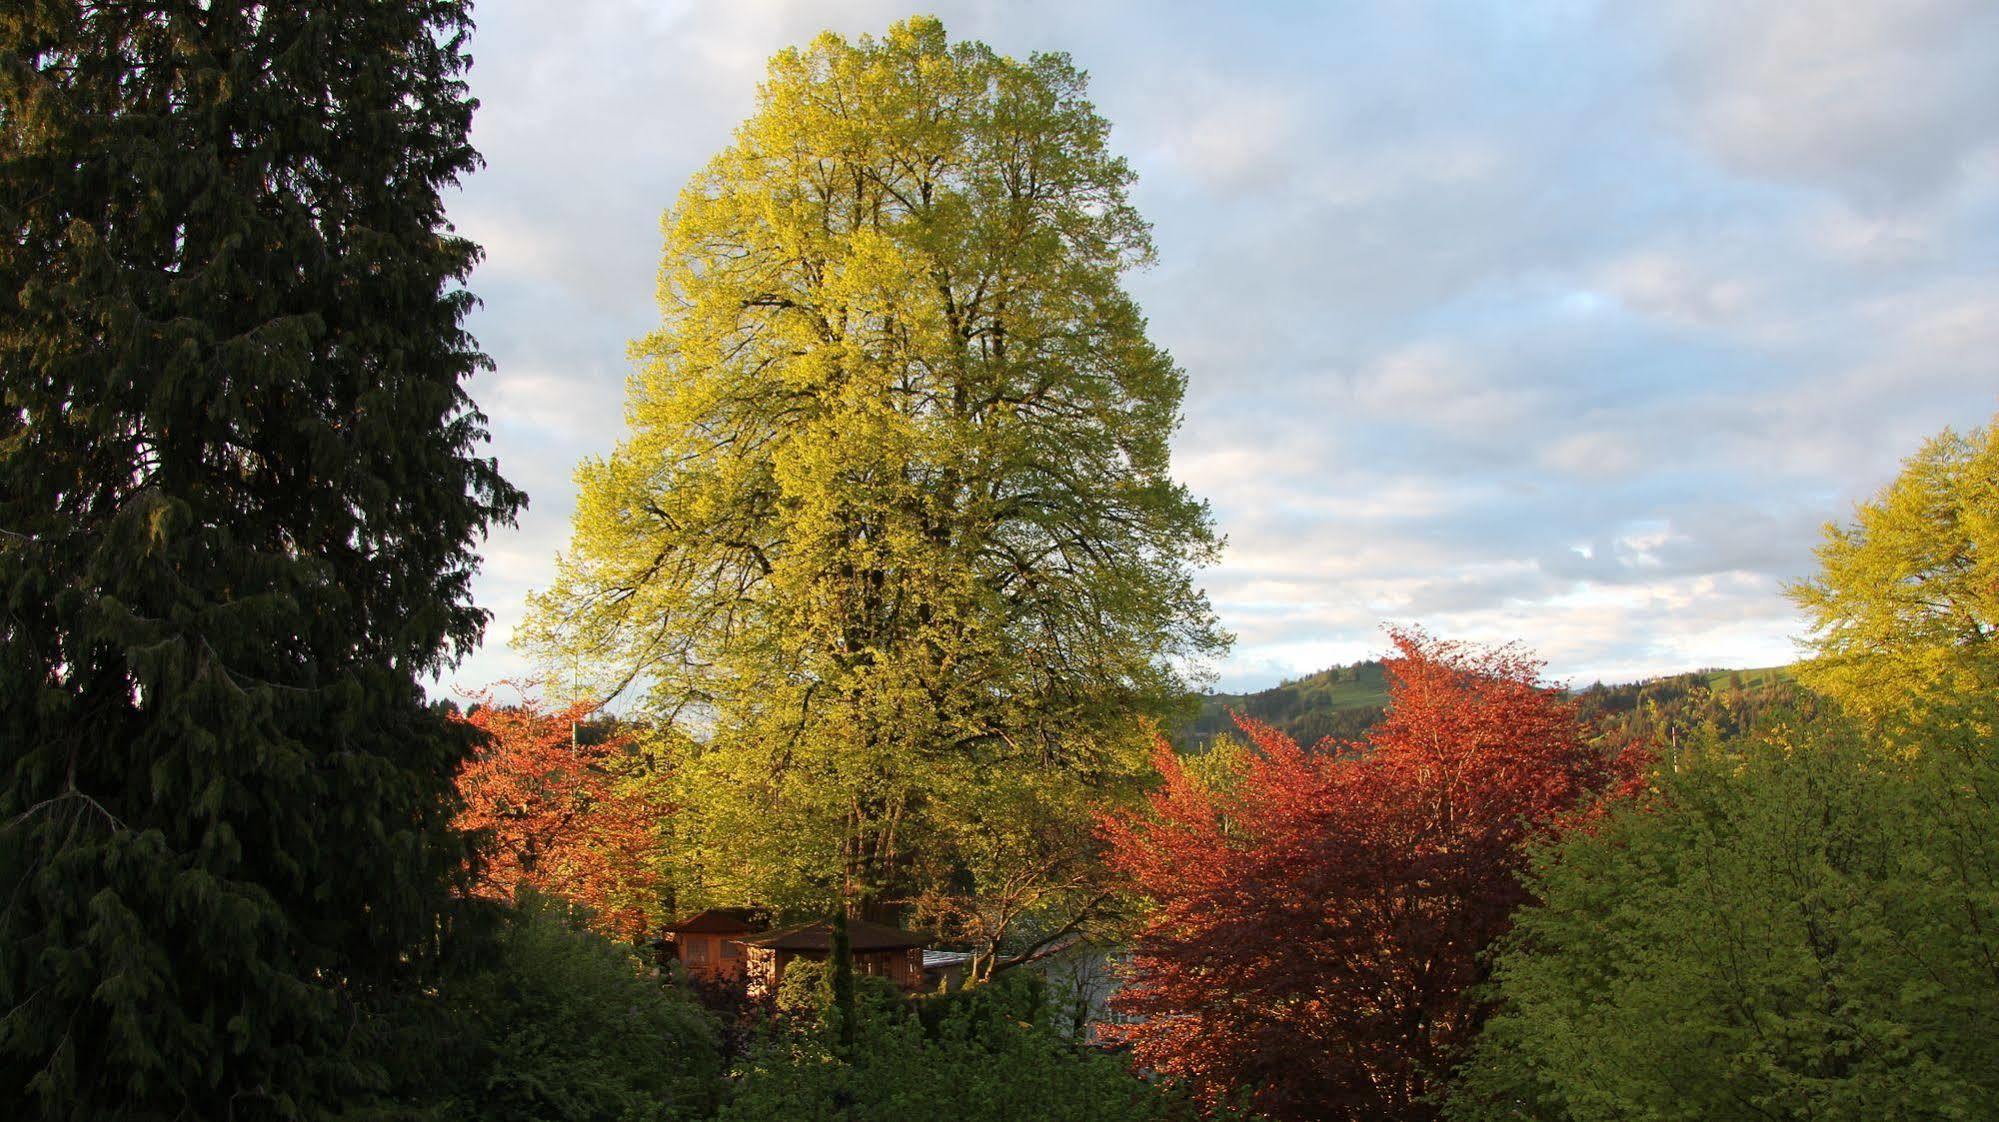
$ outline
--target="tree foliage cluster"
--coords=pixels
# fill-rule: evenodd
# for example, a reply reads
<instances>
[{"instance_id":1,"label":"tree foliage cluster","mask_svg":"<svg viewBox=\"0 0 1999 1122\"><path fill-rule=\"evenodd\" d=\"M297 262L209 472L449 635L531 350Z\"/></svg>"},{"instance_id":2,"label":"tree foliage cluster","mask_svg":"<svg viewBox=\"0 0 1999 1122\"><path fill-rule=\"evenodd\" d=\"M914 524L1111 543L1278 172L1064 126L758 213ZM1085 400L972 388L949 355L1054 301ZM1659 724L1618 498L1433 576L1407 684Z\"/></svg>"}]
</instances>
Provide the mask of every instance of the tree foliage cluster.
<instances>
[{"instance_id":1,"label":"tree foliage cluster","mask_svg":"<svg viewBox=\"0 0 1999 1122\"><path fill-rule=\"evenodd\" d=\"M1999 515L1992 429L1931 440L1850 525L1828 526L1820 573L1793 592L1813 620L1812 657L1783 674L1706 673L1580 692L1571 708L1605 763L1649 751L1651 767L1581 821L1557 814L1550 828L1517 835L1471 962L1471 983L1428 993L1362 992L1347 984L1359 963L1378 984L1383 960L1418 977L1472 948L1390 942L1401 930L1377 920L1372 943L1339 943L1383 907L1452 882L1429 871L1370 864L1354 838L1398 822L1395 812L1362 799L1358 827L1325 806L1326 775L1393 757L1377 738L1309 753L1253 722L1250 740L1188 759L1162 758L1166 783L1148 813L1116 821L1117 857L1155 907L1135 945L1134 984L1121 999L1147 1019L1123 1029L1149 1063L1216 1086L1260 1086L1259 1104L1278 1117L1435 1117L1482 1120L1981 1118L1999 1111L1992 1010L1999 1007L1999 758L1988 599L1992 520ZM1448 1025L1448 1010L1466 1016L1448 1048L1398 1041L1372 1054L1380 1024ZM1465 698L1442 707L1456 716L1415 743L1468 745ZM1489 793L1532 776L1518 770L1479 777ZM1457 937L1432 918L1419 931L1446 943ZM1421 840L1402 840L1391 852L1419 859ZM1404 699L1398 688L1382 728L1394 728ZM1379 780L1366 795L1411 800ZM1428 1069L1421 1088L1396 1074ZM1527 723L1502 723L1547 744ZM1285 829L1302 812L1311 828Z\"/></svg>"},{"instance_id":2,"label":"tree foliage cluster","mask_svg":"<svg viewBox=\"0 0 1999 1122\"><path fill-rule=\"evenodd\" d=\"M835 1122L853 1118L876 1122L926 1122L946 1118L974 1122L1032 1119L1054 1122L1193 1122L1198 1118L1228 1118L1228 1113L1202 1115L1187 1098L1137 1077L1120 1057L1069 1044L1052 1022L1056 1014L1033 976L1019 974L960 993L928 997L915 1010L893 995L857 1002L852 1040L843 1046L825 1016L804 1031L770 1038L739 1072L734 1097L718 1116L718 1122ZM829 997L819 1007L831 1011Z\"/></svg>"},{"instance_id":3,"label":"tree foliage cluster","mask_svg":"<svg viewBox=\"0 0 1999 1122\"><path fill-rule=\"evenodd\" d=\"M0 1116L47 1119L1185 1119L1253 1108L1272 1118L1981 1118L1999 1113L1999 751L1999 427L1931 440L1850 525L1829 526L1818 576L1793 590L1815 629L1802 686L1675 681L1563 696L1524 654L1396 633L1396 657L1287 685L1268 704L1314 744L1257 721L1198 757L1144 749L1187 697L1192 668L1227 642L1192 577L1219 547L1207 510L1170 475L1183 381L1122 285L1153 249L1081 72L1060 54L1009 59L923 19L778 55L751 117L667 215L659 330L636 343L627 440L584 468L575 539L525 631L529 648L635 700L636 726L528 703L453 714L422 686L478 642L486 617L468 597L480 537L524 504L490 459L466 381L487 363L463 328L476 250L445 222L441 194L471 168L466 3L18 2L0 14L0 683ZM910 1003L835 967L793 970L781 1010L738 1057L696 1001L602 932L637 938L662 906L748 900L793 910L911 911L981 951L972 990ZM1030 976L993 974L1123 914L1134 930L1114 1054L1079 1045Z\"/></svg>"},{"instance_id":4,"label":"tree foliage cluster","mask_svg":"<svg viewBox=\"0 0 1999 1122\"><path fill-rule=\"evenodd\" d=\"M986 949L982 965L1091 923L1110 902L1090 823L1098 800L1135 790L1145 771L1146 720L1166 717L1188 692L1183 670L1225 642L1191 574L1218 549L1207 510L1170 476L1169 450L1185 376L1153 342L1121 278L1153 257L1148 229L1129 201L1131 175L1066 55L1007 58L919 17L857 41L830 34L773 58L756 110L666 215L659 329L634 344L628 435L609 456L583 464L574 536L553 586L535 598L524 641L552 664L580 667L602 697L629 690L638 714L679 738L672 853L678 899L688 906L749 900L804 914L850 900L878 919L914 908L920 921Z\"/></svg>"},{"instance_id":5,"label":"tree foliage cluster","mask_svg":"<svg viewBox=\"0 0 1999 1122\"><path fill-rule=\"evenodd\" d=\"M21 0L0 9L0 942L0 1116L83 1119L311 1117L380 1083L367 1044L376 1011L422 986L455 922L451 893L466 856L452 822L452 775L475 739L425 698L422 682L477 643L486 618L468 596L481 536L524 501L480 452L486 433L464 385L487 361L462 326L477 247L451 233L441 195L478 162L467 142L467 5L457 0L291 4Z\"/></svg>"},{"instance_id":6,"label":"tree foliage cluster","mask_svg":"<svg viewBox=\"0 0 1999 1122\"><path fill-rule=\"evenodd\" d=\"M1814 657L1798 669L1803 683L1876 726L1932 727L1952 714L1965 718L1964 699L1992 695L1999 687L1999 508L1999 418L1993 424L1965 435L1947 431L1926 442L1892 483L1858 509L1851 525L1829 524L1818 552L1819 575L1791 589L1814 629Z\"/></svg>"},{"instance_id":7,"label":"tree foliage cluster","mask_svg":"<svg viewBox=\"0 0 1999 1122\"><path fill-rule=\"evenodd\" d=\"M1710 728L1657 775L1648 796L1582 835L1537 854L1531 883L1541 902L1520 912L1496 969L1499 1006L1451 1111L1463 1119L1983 1118L1999 1111L1999 1058L1991 1011L1999 1006L1999 744L1999 705L1989 687L1999 663L1989 639L1992 529L1999 512L1994 428L1930 440L1850 524L1828 526L1819 574L1793 591L1816 625L1797 675L1819 701L1732 737Z\"/></svg>"},{"instance_id":8,"label":"tree foliage cluster","mask_svg":"<svg viewBox=\"0 0 1999 1122\"><path fill-rule=\"evenodd\" d=\"M711 1117L726 1089L717 1024L690 995L621 946L582 926L594 918L528 888L496 920L498 926L451 963L427 993L396 1008L384 1038L387 1090L340 1113L341 1122L440 1122L462 1118L494 1122L690 1122Z\"/></svg>"},{"instance_id":9,"label":"tree foliage cluster","mask_svg":"<svg viewBox=\"0 0 1999 1122\"><path fill-rule=\"evenodd\" d=\"M1473 648L1403 631L1393 636L1399 654L1385 663L1391 690L1387 716L1360 743L1308 753L1280 732L1244 719L1253 750L1239 755L1237 770L1197 775L1162 743L1156 758L1165 783L1144 811L1115 816L1107 824L1115 863L1152 908L1133 944L1128 983L1113 1005L1137 1019L1104 1031L1131 1044L1139 1064L1186 1081L1210 1103L1248 1087L1254 1107L1278 1119L1422 1117L1483 1017L1484 957L1528 894L1521 882L1526 843L1574 819L1629 778L1638 759L1611 760L1589 745L1574 705L1538 678L1539 665L1517 650Z\"/></svg>"},{"instance_id":10,"label":"tree foliage cluster","mask_svg":"<svg viewBox=\"0 0 1999 1122\"><path fill-rule=\"evenodd\" d=\"M480 843L474 886L479 895L510 902L525 890L555 897L588 910L595 926L609 934L639 941L657 923L670 883L660 866L661 824L669 809L659 797L661 761L642 746L639 732L598 714L593 704L579 701L555 711L530 694L504 706L484 692L460 719L480 734L480 746L458 771L457 787L464 804L453 823Z\"/></svg>"},{"instance_id":11,"label":"tree foliage cluster","mask_svg":"<svg viewBox=\"0 0 1999 1122\"><path fill-rule=\"evenodd\" d=\"M1522 912L1497 970L1502 1010L1488 1025L1453 1117L1570 1119L1977 1118L1999 1114L1999 1036L1991 1024L1999 989L1999 760L1989 742L1947 733L1924 739L1920 754L1906 758L1850 722L1824 717L1776 725L1735 741L1711 738L1685 749L1648 799L1538 857L1531 883L1540 903Z\"/></svg>"}]
</instances>

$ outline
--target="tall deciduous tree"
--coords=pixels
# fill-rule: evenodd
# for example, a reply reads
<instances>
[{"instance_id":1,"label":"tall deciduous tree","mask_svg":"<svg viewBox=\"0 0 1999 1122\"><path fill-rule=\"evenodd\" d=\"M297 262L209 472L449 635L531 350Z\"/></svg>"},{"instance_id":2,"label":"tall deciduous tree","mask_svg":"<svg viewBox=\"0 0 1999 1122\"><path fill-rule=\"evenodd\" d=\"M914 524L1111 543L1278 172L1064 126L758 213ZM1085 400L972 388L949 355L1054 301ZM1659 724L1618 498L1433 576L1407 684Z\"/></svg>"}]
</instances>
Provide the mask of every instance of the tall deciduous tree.
<instances>
[{"instance_id":1,"label":"tall deciduous tree","mask_svg":"<svg viewBox=\"0 0 1999 1122\"><path fill-rule=\"evenodd\" d=\"M24 0L0 15L0 543L0 1116L83 1118L288 1118L326 1113L368 1080L355 1054L366 1005L422 963L463 850L450 827L452 774L474 737L426 700L418 681L476 643L486 617L468 601L476 539L523 501L476 452L485 432L462 384L485 361L461 326L476 247L449 234L438 192L477 162L468 143L464 3L94 3Z\"/></svg>"},{"instance_id":2,"label":"tall deciduous tree","mask_svg":"<svg viewBox=\"0 0 1999 1122\"><path fill-rule=\"evenodd\" d=\"M1255 1109L1277 1119L1429 1118L1436 1112L1430 1097L1471 1039L1484 1010L1475 989L1485 976L1484 954L1527 896L1520 879L1525 841L1554 829L1612 784L1620 769L1588 747L1573 704L1538 680L1540 664L1511 648L1481 649L1397 632L1388 714L1361 744L1306 750L1264 725L1243 721L1254 748L1239 774L1198 777L1162 742L1156 757L1165 782L1148 809L1106 822L1117 865L1156 909L1134 943L1128 984L1112 1005L1140 1019L1105 1031L1130 1043L1140 1064L1189 1082L1209 1102L1249 1093Z\"/></svg>"},{"instance_id":3,"label":"tall deciduous tree","mask_svg":"<svg viewBox=\"0 0 1999 1122\"><path fill-rule=\"evenodd\" d=\"M1820 573L1790 590L1793 598L1808 614L1815 632L1810 641L1815 656L1798 667L1799 678L1867 720L1927 723L1937 707L1999 690L1999 423L1964 435L1947 431L1925 443L1882 492L1859 506L1852 525L1828 525L1819 551Z\"/></svg>"},{"instance_id":4,"label":"tall deciduous tree","mask_svg":"<svg viewBox=\"0 0 1999 1122\"><path fill-rule=\"evenodd\" d=\"M1022 813L1074 816L1078 789L1118 790L1143 769L1142 716L1165 712L1187 688L1178 668L1224 642L1190 574L1217 550L1207 510L1169 476L1168 442L1178 418L1184 376L1154 343L1119 278L1153 256L1147 228L1126 197L1133 173L1107 146L1108 126L1084 98L1084 76L1062 55L1007 59L976 43L950 43L936 20L915 19L855 42L830 34L773 58L757 112L686 190L666 220L660 329L635 344L627 439L608 458L584 463L573 544L553 589L536 599L527 642L559 666L597 667L606 689L642 688L652 713L695 730L707 745L684 769L688 869L714 897L819 906L839 892L877 903L927 890L976 897L992 877L953 855L945 823L968 813L1003 779ZM1008 873L1059 858L1023 848Z\"/></svg>"}]
</instances>

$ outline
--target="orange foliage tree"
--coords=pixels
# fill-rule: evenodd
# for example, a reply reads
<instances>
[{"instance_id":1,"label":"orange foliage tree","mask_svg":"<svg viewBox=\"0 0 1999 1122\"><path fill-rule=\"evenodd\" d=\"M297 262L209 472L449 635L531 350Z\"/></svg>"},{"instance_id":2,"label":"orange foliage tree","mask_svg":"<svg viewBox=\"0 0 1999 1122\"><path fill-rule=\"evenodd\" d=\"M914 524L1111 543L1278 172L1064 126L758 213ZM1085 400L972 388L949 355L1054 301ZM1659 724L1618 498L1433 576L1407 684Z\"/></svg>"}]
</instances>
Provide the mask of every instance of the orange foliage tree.
<instances>
[{"instance_id":1,"label":"orange foliage tree","mask_svg":"<svg viewBox=\"0 0 1999 1122\"><path fill-rule=\"evenodd\" d=\"M1388 714L1360 743L1325 742L1310 752L1269 727L1238 718L1254 749L1239 768L1219 776L1195 776L1162 741L1155 758L1164 782L1144 809L1104 821L1113 864L1152 905L1113 1008L1138 1020L1105 1029L1131 1045L1139 1065L1181 1079L1210 1103L1247 1092L1258 1111L1279 1119L1421 1119L1437 1114L1430 1095L1469 1042L1484 1012L1473 990L1485 978L1485 953L1527 895L1521 881L1524 842L1572 823L1636 764L1608 761L1589 746L1573 703L1540 681L1541 664L1514 647L1482 648L1397 631Z\"/></svg>"},{"instance_id":2,"label":"orange foliage tree","mask_svg":"<svg viewBox=\"0 0 1999 1122\"><path fill-rule=\"evenodd\" d=\"M464 806L454 825L484 839L482 859L476 871L475 893L508 901L524 886L590 908L601 931L634 940L644 935L665 887L656 867L655 827L662 810L646 797L643 765L628 731L589 722L594 706L582 701L554 711L525 696L518 704L499 706L484 692L471 695L477 706L458 718L485 733L485 744L462 767L456 781Z\"/></svg>"}]
</instances>

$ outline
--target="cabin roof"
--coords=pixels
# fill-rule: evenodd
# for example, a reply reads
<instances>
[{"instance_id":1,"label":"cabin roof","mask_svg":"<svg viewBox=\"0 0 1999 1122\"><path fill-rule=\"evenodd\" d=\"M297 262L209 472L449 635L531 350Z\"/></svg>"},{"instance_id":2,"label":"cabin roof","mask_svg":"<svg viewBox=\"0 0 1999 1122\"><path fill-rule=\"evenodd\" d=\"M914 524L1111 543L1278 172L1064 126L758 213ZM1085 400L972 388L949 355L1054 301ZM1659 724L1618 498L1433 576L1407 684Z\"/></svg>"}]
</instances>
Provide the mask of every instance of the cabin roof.
<instances>
[{"instance_id":1,"label":"cabin roof","mask_svg":"<svg viewBox=\"0 0 1999 1122\"><path fill-rule=\"evenodd\" d=\"M740 938L734 941L750 946L797 951L831 951L833 926L830 921L822 920L761 934ZM883 925L856 919L847 921L850 947L854 952L905 949L924 946L929 940L927 936Z\"/></svg>"},{"instance_id":2,"label":"cabin roof","mask_svg":"<svg viewBox=\"0 0 1999 1122\"><path fill-rule=\"evenodd\" d=\"M663 925L662 931L677 933L738 935L758 931L765 925L762 911L752 908L710 908L675 923Z\"/></svg>"}]
</instances>

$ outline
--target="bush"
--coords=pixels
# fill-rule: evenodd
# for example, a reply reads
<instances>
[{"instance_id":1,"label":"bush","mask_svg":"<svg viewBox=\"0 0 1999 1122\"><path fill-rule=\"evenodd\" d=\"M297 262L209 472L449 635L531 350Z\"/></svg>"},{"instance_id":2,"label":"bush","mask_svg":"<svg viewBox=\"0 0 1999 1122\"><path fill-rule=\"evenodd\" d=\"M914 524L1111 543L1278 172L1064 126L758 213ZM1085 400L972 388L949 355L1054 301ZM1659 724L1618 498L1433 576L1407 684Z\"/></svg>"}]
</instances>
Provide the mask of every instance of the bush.
<instances>
[{"instance_id":1,"label":"bush","mask_svg":"<svg viewBox=\"0 0 1999 1122\"><path fill-rule=\"evenodd\" d=\"M1888 751L1874 735L1825 720L1778 726L1756 740L1708 745L1658 777L1658 800L1624 811L1538 858L1536 886L1544 903L1524 910L1496 970L1500 1012L1489 1023L1450 1112L1459 1119L1843 1119L1999 1117L1999 972L1999 762L1963 721L1931 734L1919 752Z\"/></svg>"},{"instance_id":2,"label":"bush","mask_svg":"<svg viewBox=\"0 0 1999 1122\"><path fill-rule=\"evenodd\" d=\"M688 996L635 959L628 950L578 926L576 918L554 903L532 900L507 913L483 960L458 971L428 1005L407 1011L393 1041L392 1071L400 1091L393 1104L352 1112L357 1119L408 1120L478 1119L482 1122L660 1122L707 1117L717 1102L722 1076L716 1025Z\"/></svg>"},{"instance_id":3,"label":"bush","mask_svg":"<svg viewBox=\"0 0 1999 1122\"><path fill-rule=\"evenodd\" d=\"M935 1122L941 1118L956 1122L1162 1122L1199 1117L1182 1097L1136 1077L1119 1058L1069 1045L1041 1019L1045 1004L1032 977L1017 977L953 994L918 999L915 1011L907 1003L860 1000L855 1047L847 1058L837 1057L823 1032L815 1037L772 1038L739 1070L737 1092L718 1117L724 1122Z\"/></svg>"}]
</instances>

